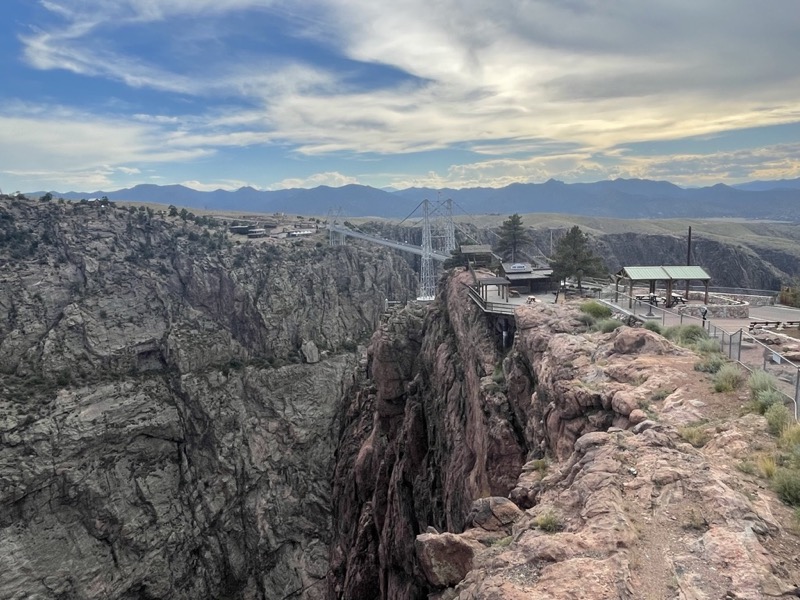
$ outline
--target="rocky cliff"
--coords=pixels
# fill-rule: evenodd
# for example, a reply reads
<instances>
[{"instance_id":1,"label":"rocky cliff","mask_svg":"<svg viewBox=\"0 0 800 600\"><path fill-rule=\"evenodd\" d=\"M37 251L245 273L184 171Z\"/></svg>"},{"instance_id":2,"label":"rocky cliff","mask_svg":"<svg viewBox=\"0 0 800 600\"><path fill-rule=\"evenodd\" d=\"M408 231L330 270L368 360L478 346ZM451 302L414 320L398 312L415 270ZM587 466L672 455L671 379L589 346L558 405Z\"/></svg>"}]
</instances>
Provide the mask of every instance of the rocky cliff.
<instances>
[{"instance_id":1,"label":"rocky cliff","mask_svg":"<svg viewBox=\"0 0 800 600\"><path fill-rule=\"evenodd\" d=\"M99 203L64 204L0 199L0 598L323 598L331 528L331 483L341 398L349 387L357 362L356 348L377 326L386 298L404 300L415 290L414 274L393 254L308 243L279 247L264 243L234 243L213 220L160 216L147 209L127 209Z\"/></svg>"},{"instance_id":2,"label":"rocky cliff","mask_svg":"<svg viewBox=\"0 0 800 600\"><path fill-rule=\"evenodd\" d=\"M481 313L463 291L468 273L455 274L427 312L418 308L395 313L373 337L362 385L344 410L334 489L336 524L328 585L330 599L519 599L759 598L787 591L800 575L797 538L792 513L758 477L738 468L760 451L775 447L760 415L738 416L745 396L713 393L708 376L693 371L698 356L645 329L620 328L609 334L588 332L575 306L531 305L517 308L514 347L503 349L501 331L509 325Z\"/></svg>"}]
</instances>

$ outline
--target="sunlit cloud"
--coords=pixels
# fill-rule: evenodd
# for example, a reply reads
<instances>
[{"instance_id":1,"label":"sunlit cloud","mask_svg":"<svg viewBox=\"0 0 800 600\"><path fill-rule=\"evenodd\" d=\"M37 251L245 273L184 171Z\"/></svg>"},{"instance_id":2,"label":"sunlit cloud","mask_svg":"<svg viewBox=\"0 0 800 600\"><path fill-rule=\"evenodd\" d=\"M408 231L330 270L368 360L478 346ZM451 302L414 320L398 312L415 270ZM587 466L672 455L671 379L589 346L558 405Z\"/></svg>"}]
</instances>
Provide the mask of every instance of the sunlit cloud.
<instances>
[{"instance_id":1,"label":"sunlit cloud","mask_svg":"<svg viewBox=\"0 0 800 600\"><path fill-rule=\"evenodd\" d=\"M58 71L110 85L122 99L108 98L103 109L47 103L0 109L0 140L21 139L14 149L0 149L0 173L59 173L106 183L128 182L154 164L182 169L172 180L191 182L196 189L253 180L272 188L342 185L369 179L360 160L351 172L327 161L369 156L389 163L399 155L460 151L448 168L392 171L382 164L383 185L496 186L558 177L569 182L617 176L667 178L687 184L797 175L797 162L777 147L755 146L743 154L693 151L690 145L673 156L637 156L622 148L640 142L711 139L728 131L800 123L800 76L794 59L800 16L793 0L773 0L768 11L748 0L711 0L697 4L624 0L609 5L587 0L458 0L398 0L389 5L366 0L156 0L43 0L44 18L16 32L25 65L42 73ZM189 174L189 164L213 156L227 156L229 165L239 164L227 154L244 149L306 166L307 175L284 179L276 165L268 179L256 172L208 173L208 163Z\"/></svg>"},{"instance_id":2,"label":"sunlit cloud","mask_svg":"<svg viewBox=\"0 0 800 600\"><path fill-rule=\"evenodd\" d=\"M317 173L305 178L291 178L285 179L277 183L270 187L271 190L301 188L311 188L319 186L340 187L346 185L359 183L358 178L347 176L337 172L327 172L325 173Z\"/></svg>"}]
</instances>

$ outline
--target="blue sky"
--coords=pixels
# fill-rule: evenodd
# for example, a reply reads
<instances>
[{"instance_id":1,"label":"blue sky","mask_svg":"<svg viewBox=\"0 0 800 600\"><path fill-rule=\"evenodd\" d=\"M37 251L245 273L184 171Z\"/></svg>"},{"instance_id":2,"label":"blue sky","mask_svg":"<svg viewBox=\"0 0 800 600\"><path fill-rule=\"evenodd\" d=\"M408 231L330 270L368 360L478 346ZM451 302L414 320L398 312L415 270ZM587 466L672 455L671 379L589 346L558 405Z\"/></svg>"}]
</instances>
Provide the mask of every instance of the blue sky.
<instances>
[{"instance_id":1,"label":"blue sky","mask_svg":"<svg viewBox=\"0 0 800 600\"><path fill-rule=\"evenodd\" d=\"M670 180L683 186L800 177L800 6L796 0L747 1L741 0L615 0L394 0L390 3L358 0L3 0L0 18L0 190L111 191L142 183L183 184L200 190L249 186L264 189L357 183L379 187L491 187L556 178L568 182L634 177Z\"/></svg>"}]
</instances>

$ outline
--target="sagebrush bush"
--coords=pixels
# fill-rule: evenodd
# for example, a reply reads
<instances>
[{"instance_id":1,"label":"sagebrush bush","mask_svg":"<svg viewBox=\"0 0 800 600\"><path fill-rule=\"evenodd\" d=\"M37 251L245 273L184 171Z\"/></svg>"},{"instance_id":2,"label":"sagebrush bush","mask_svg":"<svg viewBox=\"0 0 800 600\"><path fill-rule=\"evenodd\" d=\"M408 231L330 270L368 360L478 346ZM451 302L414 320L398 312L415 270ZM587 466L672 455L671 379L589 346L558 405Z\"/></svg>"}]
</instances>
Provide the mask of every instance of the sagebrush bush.
<instances>
[{"instance_id":1,"label":"sagebrush bush","mask_svg":"<svg viewBox=\"0 0 800 600\"><path fill-rule=\"evenodd\" d=\"M780 438L781 445L785 447L792 448L800 446L800 423L792 423L782 431Z\"/></svg>"},{"instance_id":2,"label":"sagebrush bush","mask_svg":"<svg viewBox=\"0 0 800 600\"><path fill-rule=\"evenodd\" d=\"M696 325L675 325L664 329L663 334L666 338L681 346L692 346L702 339L706 339L708 336L707 332L700 326Z\"/></svg>"},{"instance_id":3,"label":"sagebrush bush","mask_svg":"<svg viewBox=\"0 0 800 600\"><path fill-rule=\"evenodd\" d=\"M744 383L744 376L738 366L734 364L729 363L722 366L713 377L715 391L720 392L729 392L737 389Z\"/></svg>"},{"instance_id":4,"label":"sagebrush bush","mask_svg":"<svg viewBox=\"0 0 800 600\"><path fill-rule=\"evenodd\" d=\"M576 316L576 320L577 320L584 325L591 327L595 324L596 320L593 316L587 313L582 313Z\"/></svg>"},{"instance_id":5,"label":"sagebrush bush","mask_svg":"<svg viewBox=\"0 0 800 600\"><path fill-rule=\"evenodd\" d=\"M597 321L594 325L592 329L605 333L609 333L613 331L618 327L622 326L622 322L612 318L608 318Z\"/></svg>"},{"instance_id":6,"label":"sagebrush bush","mask_svg":"<svg viewBox=\"0 0 800 600\"><path fill-rule=\"evenodd\" d=\"M542 530L550 533L560 531L563 527L560 519L552 510L548 510L536 517L535 522L536 526Z\"/></svg>"},{"instance_id":7,"label":"sagebrush bush","mask_svg":"<svg viewBox=\"0 0 800 600\"><path fill-rule=\"evenodd\" d=\"M800 505L800 472L791 469L783 468L778 468L772 479L773 488L781 500L788 504L795 506Z\"/></svg>"},{"instance_id":8,"label":"sagebrush bush","mask_svg":"<svg viewBox=\"0 0 800 600\"><path fill-rule=\"evenodd\" d=\"M711 338L705 338L697 341L693 344L693 349L698 352L704 354L716 354L721 352L721 348L720 343L718 340Z\"/></svg>"},{"instance_id":9,"label":"sagebrush bush","mask_svg":"<svg viewBox=\"0 0 800 600\"><path fill-rule=\"evenodd\" d=\"M679 427L678 432L682 438L688 442L694 447L699 448L705 445L710 440L710 435L704 425L697 425L693 426Z\"/></svg>"},{"instance_id":10,"label":"sagebrush bush","mask_svg":"<svg viewBox=\"0 0 800 600\"><path fill-rule=\"evenodd\" d=\"M773 435L780 436L789 425L791 421L791 416L787 407L782 403L775 403L766 410L765 415L768 425L768 429Z\"/></svg>"},{"instance_id":11,"label":"sagebrush bush","mask_svg":"<svg viewBox=\"0 0 800 600\"><path fill-rule=\"evenodd\" d=\"M774 405L784 403L784 396L779 390L761 390L756 395L755 399L751 400L750 404L753 408L752 412L756 412L759 414L764 414Z\"/></svg>"},{"instance_id":12,"label":"sagebrush bush","mask_svg":"<svg viewBox=\"0 0 800 600\"><path fill-rule=\"evenodd\" d=\"M596 319L607 319L611 317L612 313L611 309L607 306L596 301L590 300L582 303L580 306L580 310L584 313L590 315Z\"/></svg>"},{"instance_id":13,"label":"sagebrush bush","mask_svg":"<svg viewBox=\"0 0 800 600\"><path fill-rule=\"evenodd\" d=\"M719 354L712 354L705 357L693 366L696 371L709 373L713 374L718 372L726 362L724 357Z\"/></svg>"},{"instance_id":14,"label":"sagebrush bush","mask_svg":"<svg viewBox=\"0 0 800 600\"><path fill-rule=\"evenodd\" d=\"M748 379L748 385L750 392L750 396L752 400L758 400L759 393L767 391L778 390L778 381L773 375L763 370L756 370L751 373Z\"/></svg>"}]
</instances>

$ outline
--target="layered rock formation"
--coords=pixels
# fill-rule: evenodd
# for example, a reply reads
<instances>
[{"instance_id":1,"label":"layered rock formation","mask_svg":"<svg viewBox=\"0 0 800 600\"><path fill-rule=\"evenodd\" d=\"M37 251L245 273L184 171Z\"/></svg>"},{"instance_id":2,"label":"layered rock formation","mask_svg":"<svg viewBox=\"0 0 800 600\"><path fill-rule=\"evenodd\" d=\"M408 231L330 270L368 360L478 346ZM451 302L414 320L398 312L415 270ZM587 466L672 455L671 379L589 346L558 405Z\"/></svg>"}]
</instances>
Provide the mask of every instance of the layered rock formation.
<instances>
[{"instance_id":1,"label":"layered rock formation","mask_svg":"<svg viewBox=\"0 0 800 600\"><path fill-rule=\"evenodd\" d=\"M372 337L366 379L347 409L335 476L336 526L329 585L329 598L450 599L761 598L786 591L800 575L791 511L756 479L745 480L735 466L749 454L748 440L766 437L763 417L738 417L739 397L711 398L710 383L692 369L698 358L648 330L623 327L610 334L586 332L576 306L530 305L516 309L516 342L507 352L501 346L499 327L468 300L463 287L469 274L455 274L437 303L425 314L417 310L398 313ZM677 427L724 415L701 433L712 441L701 451L683 439Z\"/></svg>"},{"instance_id":2,"label":"layered rock formation","mask_svg":"<svg viewBox=\"0 0 800 600\"><path fill-rule=\"evenodd\" d=\"M324 598L331 525L331 484L340 400L352 379L358 356L352 351L375 329L387 298L405 300L415 289L413 273L391 253L297 244L292 247L232 243L223 228L203 219L194 222L100 204L33 203L5 198L0 203L0 586L2 598Z\"/></svg>"}]
</instances>

